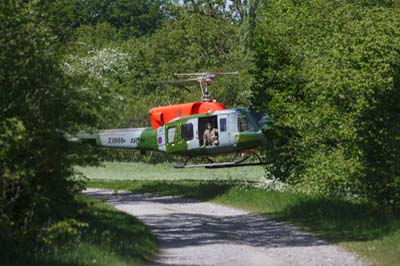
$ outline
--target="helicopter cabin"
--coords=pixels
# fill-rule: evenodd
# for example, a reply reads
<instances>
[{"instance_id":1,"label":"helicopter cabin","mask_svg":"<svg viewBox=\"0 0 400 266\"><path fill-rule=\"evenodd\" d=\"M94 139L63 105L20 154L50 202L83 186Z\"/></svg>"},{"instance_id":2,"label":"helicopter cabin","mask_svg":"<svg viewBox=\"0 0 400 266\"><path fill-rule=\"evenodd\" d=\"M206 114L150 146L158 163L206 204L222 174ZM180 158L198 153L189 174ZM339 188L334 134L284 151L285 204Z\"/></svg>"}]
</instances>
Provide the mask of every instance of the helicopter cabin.
<instances>
[{"instance_id":1,"label":"helicopter cabin","mask_svg":"<svg viewBox=\"0 0 400 266\"><path fill-rule=\"evenodd\" d=\"M158 149L173 153L186 151L191 154L208 154L224 152L230 152L238 146L244 146L248 145L248 149L257 147L264 141L264 137L260 129L265 122L262 119L263 115L254 113L245 108L238 108L236 109L228 109L205 114L195 115L175 119L158 128L157 135ZM207 139L213 137L211 141Z\"/></svg>"},{"instance_id":2,"label":"helicopter cabin","mask_svg":"<svg viewBox=\"0 0 400 266\"><path fill-rule=\"evenodd\" d=\"M153 129L156 129L174 119L181 117L193 115L198 114L202 114L209 113L221 110L225 110L227 108L223 104L215 101L210 102L196 102L166 106L157 107L150 109L150 119Z\"/></svg>"}]
</instances>

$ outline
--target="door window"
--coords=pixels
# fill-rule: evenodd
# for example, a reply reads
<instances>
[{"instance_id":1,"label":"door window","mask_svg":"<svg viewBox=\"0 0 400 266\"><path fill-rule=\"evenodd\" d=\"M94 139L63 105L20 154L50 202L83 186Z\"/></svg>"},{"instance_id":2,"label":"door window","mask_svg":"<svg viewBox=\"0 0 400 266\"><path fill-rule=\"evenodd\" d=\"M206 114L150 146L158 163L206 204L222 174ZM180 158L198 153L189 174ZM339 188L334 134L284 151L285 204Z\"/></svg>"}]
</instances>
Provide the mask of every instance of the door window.
<instances>
[{"instance_id":1,"label":"door window","mask_svg":"<svg viewBox=\"0 0 400 266\"><path fill-rule=\"evenodd\" d=\"M225 132L227 129L227 122L226 118L222 118L219 120L220 124L220 132Z\"/></svg>"},{"instance_id":2,"label":"door window","mask_svg":"<svg viewBox=\"0 0 400 266\"><path fill-rule=\"evenodd\" d=\"M182 137L182 140L187 141L192 140L194 136L193 131L193 124L191 123L186 124L182 125L181 133Z\"/></svg>"},{"instance_id":3,"label":"door window","mask_svg":"<svg viewBox=\"0 0 400 266\"><path fill-rule=\"evenodd\" d=\"M173 143L175 142L176 132L176 127L171 127L169 128L168 129L168 143Z\"/></svg>"}]
</instances>

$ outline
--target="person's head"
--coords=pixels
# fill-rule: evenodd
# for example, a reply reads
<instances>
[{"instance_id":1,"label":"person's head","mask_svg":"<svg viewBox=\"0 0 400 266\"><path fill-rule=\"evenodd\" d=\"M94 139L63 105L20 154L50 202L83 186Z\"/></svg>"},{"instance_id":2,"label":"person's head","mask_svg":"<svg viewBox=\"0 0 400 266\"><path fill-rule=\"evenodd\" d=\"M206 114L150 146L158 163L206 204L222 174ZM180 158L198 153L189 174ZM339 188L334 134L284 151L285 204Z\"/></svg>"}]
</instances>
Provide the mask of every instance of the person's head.
<instances>
[{"instance_id":1,"label":"person's head","mask_svg":"<svg viewBox=\"0 0 400 266\"><path fill-rule=\"evenodd\" d=\"M207 129L212 129L212 127L210 123L207 123Z\"/></svg>"},{"instance_id":2,"label":"person's head","mask_svg":"<svg viewBox=\"0 0 400 266\"><path fill-rule=\"evenodd\" d=\"M245 131L246 130L246 126L244 122L240 122L240 131Z\"/></svg>"}]
</instances>

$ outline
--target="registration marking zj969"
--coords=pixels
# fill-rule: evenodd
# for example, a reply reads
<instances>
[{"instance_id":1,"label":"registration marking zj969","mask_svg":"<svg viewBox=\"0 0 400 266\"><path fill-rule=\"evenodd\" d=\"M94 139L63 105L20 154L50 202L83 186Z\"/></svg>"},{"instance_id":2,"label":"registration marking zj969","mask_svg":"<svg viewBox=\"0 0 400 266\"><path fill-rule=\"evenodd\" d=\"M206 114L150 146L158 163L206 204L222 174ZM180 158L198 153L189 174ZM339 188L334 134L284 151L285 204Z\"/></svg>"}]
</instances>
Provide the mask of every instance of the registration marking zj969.
<instances>
[{"instance_id":1,"label":"registration marking zj969","mask_svg":"<svg viewBox=\"0 0 400 266\"><path fill-rule=\"evenodd\" d=\"M122 144L126 143L126 140L124 138L120 137L109 137L108 140L108 144Z\"/></svg>"}]
</instances>

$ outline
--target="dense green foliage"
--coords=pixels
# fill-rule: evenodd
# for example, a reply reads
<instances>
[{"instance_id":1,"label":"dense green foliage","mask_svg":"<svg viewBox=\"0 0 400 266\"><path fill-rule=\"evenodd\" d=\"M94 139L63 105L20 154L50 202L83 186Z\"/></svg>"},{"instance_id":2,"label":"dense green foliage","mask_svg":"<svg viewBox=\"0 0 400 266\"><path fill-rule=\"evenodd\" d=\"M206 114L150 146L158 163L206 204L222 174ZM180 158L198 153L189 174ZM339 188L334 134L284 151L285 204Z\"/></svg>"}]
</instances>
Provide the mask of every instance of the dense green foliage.
<instances>
[{"instance_id":1,"label":"dense green foliage","mask_svg":"<svg viewBox=\"0 0 400 266\"><path fill-rule=\"evenodd\" d=\"M159 0L137 0L133 1L127 0L96 0L86 1L74 0L72 5L74 17L74 26L77 27L84 25L96 25L100 23L107 23L117 30L119 34L122 38L126 38L134 36L139 36L149 34L159 27L164 16L163 9L164 8L163 1Z\"/></svg>"},{"instance_id":2,"label":"dense green foliage","mask_svg":"<svg viewBox=\"0 0 400 266\"><path fill-rule=\"evenodd\" d=\"M269 1L265 3L262 13L258 14L255 46L257 67L255 72L254 101L257 106L263 106L268 109L274 122L274 128L266 134L270 141L266 150L266 155L271 164L268 169L271 175L298 184L303 191L316 192L338 196L345 196L354 193L387 207L391 206L396 208L400 206L400 165L398 161L400 154L400 100L400 25L399 6L396 1L329 1Z\"/></svg>"},{"instance_id":3,"label":"dense green foliage","mask_svg":"<svg viewBox=\"0 0 400 266\"><path fill-rule=\"evenodd\" d=\"M232 79L219 79L212 91L214 98L228 105L250 105L250 85L251 77L248 72L248 67L252 64L250 54L243 46L244 41L240 36L240 29L224 18L204 16L197 14L188 14L182 9L180 13L164 23L153 35L125 40L119 37L117 29L106 23L101 23L91 27L83 26L76 31L76 43L81 44L71 51L67 61L70 70L81 73L86 72L103 85L104 90L112 90L114 97L114 102L107 112L103 113L104 122L100 127L142 126L149 123L148 110L152 107L162 105L196 100L200 99L200 91L194 87L190 93L180 88L157 84L158 81L174 79L173 74L181 72L216 71L224 71L236 70L241 71L241 75Z\"/></svg>"},{"instance_id":4,"label":"dense green foliage","mask_svg":"<svg viewBox=\"0 0 400 266\"><path fill-rule=\"evenodd\" d=\"M92 149L85 146L77 147L65 141L65 133L100 128L149 126L148 111L153 106L198 100L201 95L197 89L187 92L180 88L159 85L156 81L172 79L175 72L214 71L240 71L240 76L218 79L212 89L213 97L229 106L251 106L261 110L268 110L273 121L273 128L266 132L269 142L264 150L268 160L267 175L292 184L292 189L329 196L358 198L393 211L400 207L400 121L400 4L398 0L299 1L295 0L236 0L232 1L218 0L185 1L165 0L105 0L79 1L18 0L0 2L0 229L1 243L19 244L24 239L38 240L38 233L67 219L72 227L81 224L74 219L76 212L75 197L81 186L74 178L73 165L93 162ZM107 158L127 160L140 155L130 152L110 152Z\"/></svg>"},{"instance_id":5,"label":"dense green foliage","mask_svg":"<svg viewBox=\"0 0 400 266\"><path fill-rule=\"evenodd\" d=\"M18 258L10 260L6 257L0 257L0 261L1 265L14 266L22 266L26 265L35 266L76 265L102 265L106 266L111 265L119 266L128 265L143 265L155 256L157 251L156 239L147 226L137 219L128 214L118 211L102 202L82 198L81 200L87 207L79 213L78 217L81 222L81 227L72 227L65 222L56 225L46 230L44 239L48 244L39 250L34 250L30 245L20 250Z\"/></svg>"},{"instance_id":6,"label":"dense green foliage","mask_svg":"<svg viewBox=\"0 0 400 266\"><path fill-rule=\"evenodd\" d=\"M3 239L13 239L18 234L25 234L34 226L45 224L58 217L62 208L66 208L66 213L72 196L72 192L77 189L76 183L66 178L71 175L72 168L70 160L65 160L69 150L60 130L67 128L73 123L85 118L80 115L78 108L65 112L70 106L70 99L74 99L74 92L68 89L68 84L62 73L57 60L57 45L56 38L51 31L41 20L34 5L0 3L0 9L1 28L0 39L1 48L0 53L0 82L1 86L0 103L2 112L0 113L1 129L0 141L1 145L0 159L1 189L0 203L1 217L1 243L14 244Z\"/></svg>"},{"instance_id":7,"label":"dense green foliage","mask_svg":"<svg viewBox=\"0 0 400 266\"><path fill-rule=\"evenodd\" d=\"M58 31L58 27L52 24L52 20L47 21L43 19L46 15L45 11L47 2L35 1L7 1L0 4L0 125L0 242L2 246L13 247L41 240L38 233L43 229L69 218L69 224L80 224L73 219L79 204L75 200L75 194L82 189L81 184L72 178L74 173L73 164L88 162L91 156L85 157L81 151L66 141L64 134L73 129L95 124L98 119L99 101L92 97L93 92L82 92L81 84L89 79L83 75L70 76L65 73L62 63L63 47L61 39L67 39L67 31ZM12 254L1 254L5 257ZM12 247L10 251L17 252Z\"/></svg>"}]
</instances>

